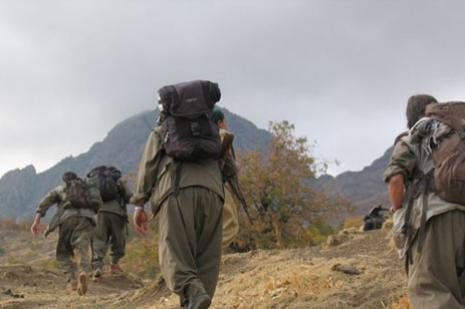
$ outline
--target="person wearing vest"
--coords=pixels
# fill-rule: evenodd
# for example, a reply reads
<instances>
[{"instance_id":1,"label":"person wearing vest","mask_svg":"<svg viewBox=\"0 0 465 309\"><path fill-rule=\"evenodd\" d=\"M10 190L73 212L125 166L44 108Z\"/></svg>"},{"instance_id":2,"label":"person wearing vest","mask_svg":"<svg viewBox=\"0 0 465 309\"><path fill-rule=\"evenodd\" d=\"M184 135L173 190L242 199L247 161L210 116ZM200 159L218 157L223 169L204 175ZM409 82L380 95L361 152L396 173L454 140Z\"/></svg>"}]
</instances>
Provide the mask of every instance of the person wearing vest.
<instances>
[{"instance_id":1,"label":"person wearing vest","mask_svg":"<svg viewBox=\"0 0 465 309\"><path fill-rule=\"evenodd\" d=\"M223 184L218 161L214 159L210 159L190 161L179 161L168 155L165 143L168 137L162 138L162 130L166 109L163 107L157 127L150 133L141 159L133 197L130 202L137 206L134 215L134 224L137 231L144 233L147 228L147 217L143 208L145 203L150 203L153 213L159 216L159 261L162 275L169 289L180 296L181 307L191 309L202 309L210 306L216 287L219 274L222 246L222 221L224 194ZM189 102L197 100L189 98ZM195 124L189 128L195 129Z\"/></svg>"},{"instance_id":2,"label":"person wearing vest","mask_svg":"<svg viewBox=\"0 0 465 309\"><path fill-rule=\"evenodd\" d=\"M58 227L59 236L56 251L56 257L62 268L66 276L68 284L68 288L72 291L77 291L81 296L87 292L87 276L91 271L90 252L92 239L95 231L95 213L102 204L98 189L89 186L88 190L89 198L86 199L85 204L82 208L74 207L70 200L71 193L68 189L74 181L81 181L74 172L68 172L63 175L63 183L51 191L39 202L34 220L30 230L34 236L38 235L41 218L44 217L51 206L56 205L57 211L45 235L47 235ZM76 251L79 256L79 263L77 266L73 260Z\"/></svg>"},{"instance_id":3,"label":"person wearing vest","mask_svg":"<svg viewBox=\"0 0 465 309\"><path fill-rule=\"evenodd\" d=\"M388 189L394 215L394 239L401 257L405 259L405 263L408 276L408 295L412 308L445 308L452 309L465 308L465 206L457 203L448 202L438 195L433 156L444 133L450 134L451 129L432 117L425 117L427 110L438 102L434 97L427 95L416 95L409 98L407 108L408 133L401 135L397 140L384 175L384 179L388 184Z\"/></svg>"}]
</instances>

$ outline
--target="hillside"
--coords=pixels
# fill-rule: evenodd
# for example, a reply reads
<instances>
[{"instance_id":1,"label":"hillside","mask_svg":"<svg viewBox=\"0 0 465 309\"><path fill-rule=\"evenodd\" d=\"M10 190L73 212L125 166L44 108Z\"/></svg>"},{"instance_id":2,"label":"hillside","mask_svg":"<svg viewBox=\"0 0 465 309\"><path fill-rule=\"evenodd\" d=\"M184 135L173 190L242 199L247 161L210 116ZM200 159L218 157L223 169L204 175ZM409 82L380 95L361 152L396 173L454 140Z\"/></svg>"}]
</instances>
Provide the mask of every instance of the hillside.
<instances>
[{"instance_id":1,"label":"hillside","mask_svg":"<svg viewBox=\"0 0 465 309\"><path fill-rule=\"evenodd\" d=\"M401 262L388 244L388 233L384 230L362 233L352 230L348 230L341 233L348 239L338 246L332 247L327 246L289 250L255 251L242 254L228 254L223 257L220 278L212 309L257 309L284 308L295 309L360 308L364 309L393 308L409 308L397 305L405 292L405 277ZM161 282L154 276L146 281L128 273L114 277L107 277L102 284L91 283L89 293L83 297L71 294L62 288L65 283L63 276L50 262L53 258L53 239L34 238L31 243L31 237L27 232L3 233L0 239L0 247L3 253L0 259L0 308L74 308L134 308L171 309L178 308L178 301L176 296L170 294Z\"/></svg>"},{"instance_id":2,"label":"hillside","mask_svg":"<svg viewBox=\"0 0 465 309\"><path fill-rule=\"evenodd\" d=\"M93 167L104 164L118 166L124 173L136 171L139 159L149 133L153 127L157 116L157 111L149 111L138 114L123 121L115 126L101 142L97 142L86 152L76 157L67 157L48 170L38 174L33 166L29 166L6 173L0 180L0 216L16 218L30 217L41 197L54 187L59 184L62 174L67 171L74 171L83 176ZM245 150L265 147L272 136L266 131L259 129L251 122L224 109L231 130L236 134L235 142L238 149Z\"/></svg>"},{"instance_id":3,"label":"hillside","mask_svg":"<svg viewBox=\"0 0 465 309\"><path fill-rule=\"evenodd\" d=\"M392 148L389 148L381 157L375 160L372 164L357 172L345 172L335 177L327 175L321 176L314 185L318 189L326 191L334 195L340 195L351 201L356 207L356 213L360 215L365 213L374 206L381 204L388 208L388 197L385 183L383 182L382 175L388 163Z\"/></svg>"}]
</instances>

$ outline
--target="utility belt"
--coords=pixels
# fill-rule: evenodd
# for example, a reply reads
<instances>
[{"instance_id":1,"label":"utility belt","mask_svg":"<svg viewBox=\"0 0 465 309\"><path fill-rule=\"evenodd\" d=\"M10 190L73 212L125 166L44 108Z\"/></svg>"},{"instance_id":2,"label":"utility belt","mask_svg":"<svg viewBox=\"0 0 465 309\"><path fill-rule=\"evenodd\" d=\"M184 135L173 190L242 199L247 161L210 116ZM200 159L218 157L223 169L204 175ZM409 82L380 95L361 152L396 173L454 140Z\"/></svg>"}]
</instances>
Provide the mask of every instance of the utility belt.
<instances>
[{"instance_id":1,"label":"utility belt","mask_svg":"<svg viewBox=\"0 0 465 309\"><path fill-rule=\"evenodd\" d=\"M417 253L422 251L426 234L426 226L428 206L428 198L431 193L435 192L434 181L434 169L426 174L421 174L415 178L415 180L411 183L407 189L407 207L405 211L405 215L404 224L402 228L402 232L405 236L406 240L406 250L405 269L408 274L409 266L413 263L412 250L412 246L415 239L418 238ZM414 206L414 201L421 197L422 199L422 205L420 223L418 230L413 226L412 218L412 214Z\"/></svg>"},{"instance_id":2,"label":"utility belt","mask_svg":"<svg viewBox=\"0 0 465 309\"><path fill-rule=\"evenodd\" d=\"M76 207L72 205L66 205L62 208L65 210L75 210L79 211L84 209L93 210L93 208L89 206L90 207Z\"/></svg>"}]
</instances>

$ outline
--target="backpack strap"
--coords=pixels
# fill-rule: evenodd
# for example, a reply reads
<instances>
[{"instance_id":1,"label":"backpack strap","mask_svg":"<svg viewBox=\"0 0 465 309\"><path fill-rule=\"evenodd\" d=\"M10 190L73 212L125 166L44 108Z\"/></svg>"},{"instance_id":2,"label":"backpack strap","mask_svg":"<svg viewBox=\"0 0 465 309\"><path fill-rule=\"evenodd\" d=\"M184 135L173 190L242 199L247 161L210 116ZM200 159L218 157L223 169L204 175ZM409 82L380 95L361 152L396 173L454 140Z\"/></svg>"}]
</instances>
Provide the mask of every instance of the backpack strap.
<instances>
[{"instance_id":1,"label":"backpack strap","mask_svg":"<svg viewBox=\"0 0 465 309\"><path fill-rule=\"evenodd\" d=\"M180 187L180 183L181 173L183 162L181 161L175 160L174 168L175 170L175 174L173 180L173 185L172 183L173 189L173 195L177 197L179 193Z\"/></svg>"},{"instance_id":2,"label":"backpack strap","mask_svg":"<svg viewBox=\"0 0 465 309\"><path fill-rule=\"evenodd\" d=\"M428 191L425 186L423 189L422 195L422 200L421 219L420 226L418 234L418 240L417 253L419 253L422 251L425 239L426 239L426 223L427 219L428 201Z\"/></svg>"},{"instance_id":3,"label":"backpack strap","mask_svg":"<svg viewBox=\"0 0 465 309\"><path fill-rule=\"evenodd\" d=\"M434 186L433 182L434 180L434 170L432 170L426 174L419 174L418 178L419 180L412 183L409 187L407 191L408 202L405 214L405 221L403 231L407 238L406 260L405 267L407 274L409 270L409 266L413 263L412 251L411 250L415 237L413 227L411 221L411 216L414 202L418 195L422 193L422 203L420 227L418 233L418 242L417 253L422 250L426 236L426 227L428 204L428 193L431 192Z\"/></svg>"},{"instance_id":4,"label":"backpack strap","mask_svg":"<svg viewBox=\"0 0 465 309\"><path fill-rule=\"evenodd\" d=\"M407 192L408 202L407 207L405 211L405 220L404 224L402 228L402 233L406 234L407 242L407 246L405 262L405 268L407 275L409 271L409 267L413 262L411 251L411 245L413 241L413 229L410 220L416 193L417 185L415 182L408 186Z\"/></svg>"}]
</instances>

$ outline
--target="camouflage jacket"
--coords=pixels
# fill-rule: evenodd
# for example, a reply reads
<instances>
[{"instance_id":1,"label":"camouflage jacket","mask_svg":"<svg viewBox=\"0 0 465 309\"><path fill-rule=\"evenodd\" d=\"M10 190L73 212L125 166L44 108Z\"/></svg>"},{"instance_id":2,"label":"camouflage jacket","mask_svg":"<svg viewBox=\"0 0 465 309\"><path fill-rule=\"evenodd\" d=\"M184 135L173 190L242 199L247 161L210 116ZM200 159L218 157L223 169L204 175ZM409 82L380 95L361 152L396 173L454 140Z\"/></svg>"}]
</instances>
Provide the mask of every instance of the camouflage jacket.
<instances>
[{"instance_id":1,"label":"camouflage jacket","mask_svg":"<svg viewBox=\"0 0 465 309\"><path fill-rule=\"evenodd\" d=\"M118 200L103 202L103 205L100 207L99 212L106 212L115 214L123 217L127 217L127 206L133 194L126 184L126 182L120 179L117 184L119 189L120 197Z\"/></svg>"},{"instance_id":2,"label":"camouflage jacket","mask_svg":"<svg viewBox=\"0 0 465 309\"><path fill-rule=\"evenodd\" d=\"M157 127L150 133L139 166L135 187L134 195L131 199L131 204L136 204L150 202L155 214L161 205L168 196L174 192L174 187L177 162L173 159L165 154L162 148L162 144L160 138L159 128ZM208 189L217 194L220 198L224 200L224 189L219 165L216 160L207 160L199 162L182 162L180 173L179 186L180 189L190 187L203 187Z\"/></svg>"},{"instance_id":3,"label":"camouflage jacket","mask_svg":"<svg viewBox=\"0 0 465 309\"><path fill-rule=\"evenodd\" d=\"M90 219L95 223L95 214L93 210L89 209L78 209L68 208L68 203L66 202L66 198L65 185L63 184L58 186L54 189L47 193L45 197L39 202L36 212L42 217L44 217L51 206L56 205L58 210L52 219L46 232L46 236L47 235L54 230L69 217L78 216L86 217ZM102 202L99 194L92 192L93 202L96 203L102 204Z\"/></svg>"},{"instance_id":4,"label":"camouflage jacket","mask_svg":"<svg viewBox=\"0 0 465 309\"><path fill-rule=\"evenodd\" d=\"M402 174L406 185L405 192L407 191L408 186L412 185L422 175L430 173L434 168L432 157L431 141L439 139L447 128L443 125L436 121L428 118L423 118L410 130L408 135L404 136L398 140L391 155L389 163L384 175L384 181L388 182L391 177L397 174ZM433 190L428 190L426 194L427 207L426 220L443 213L457 209L465 212L465 206L447 202L441 199ZM421 215L425 193L421 192L415 196L411 216L411 223L416 230L421 226ZM408 198L405 193L403 204L404 211L408 203ZM395 219L401 216L395 215Z\"/></svg>"}]
</instances>

